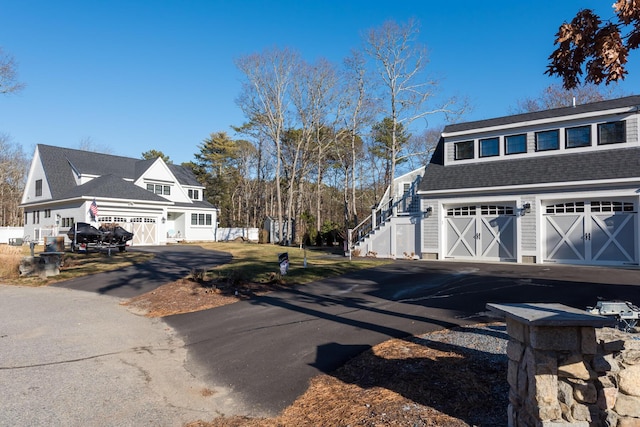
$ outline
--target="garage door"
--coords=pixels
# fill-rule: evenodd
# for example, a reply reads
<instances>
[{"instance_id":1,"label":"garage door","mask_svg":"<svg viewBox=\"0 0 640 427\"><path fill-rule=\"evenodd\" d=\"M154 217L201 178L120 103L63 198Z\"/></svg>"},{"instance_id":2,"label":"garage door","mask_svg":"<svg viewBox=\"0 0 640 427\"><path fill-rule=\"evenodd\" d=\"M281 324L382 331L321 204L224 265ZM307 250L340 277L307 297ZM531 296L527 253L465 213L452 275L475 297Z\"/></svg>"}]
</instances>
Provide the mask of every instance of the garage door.
<instances>
[{"instance_id":1,"label":"garage door","mask_svg":"<svg viewBox=\"0 0 640 427\"><path fill-rule=\"evenodd\" d=\"M450 258L469 258L501 261L516 260L516 233L514 208L510 206L492 205L469 205L471 206L448 207L445 220L446 224L446 256Z\"/></svg>"},{"instance_id":2,"label":"garage door","mask_svg":"<svg viewBox=\"0 0 640 427\"><path fill-rule=\"evenodd\" d=\"M611 200L569 202L545 206L545 261L578 264L603 265L626 265L638 263L635 241L636 237L636 220L637 212L635 203L629 201Z\"/></svg>"},{"instance_id":3,"label":"garage door","mask_svg":"<svg viewBox=\"0 0 640 427\"><path fill-rule=\"evenodd\" d=\"M155 218L137 217L139 218L131 218L132 231L134 234L132 245L158 245Z\"/></svg>"}]
</instances>

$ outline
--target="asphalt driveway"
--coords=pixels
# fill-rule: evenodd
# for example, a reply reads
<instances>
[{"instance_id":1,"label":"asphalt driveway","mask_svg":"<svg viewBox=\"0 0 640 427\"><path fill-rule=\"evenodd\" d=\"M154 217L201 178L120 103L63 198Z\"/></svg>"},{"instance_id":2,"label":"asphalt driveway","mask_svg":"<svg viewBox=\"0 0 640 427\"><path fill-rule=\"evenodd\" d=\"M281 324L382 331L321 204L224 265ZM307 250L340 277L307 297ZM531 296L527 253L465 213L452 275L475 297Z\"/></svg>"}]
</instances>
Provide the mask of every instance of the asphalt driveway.
<instances>
[{"instance_id":1,"label":"asphalt driveway","mask_svg":"<svg viewBox=\"0 0 640 427\"><path fill-rule=\"evenodd\" d=\"M163 284L168 283L187 276L195 268L206 268L227 263L231 261L231 254L222 252L207 250L195 245L172 245L170 246L142 247L130 249L154 253L155 257L150 261L138 264L122 269L74 279L54 284L54 286L70 289L87 291L120 298L131 298L153 290Z\"/></svg>"},{"instance_id":2,"label":"asphalt driveway","mask_svg":"<svg viewBox=\"0 0 640 427\"><path fill-rule=\"evenodd\" d=\"M135 379L154 386L174 377L168 367L177 365L187 377L186 386L167 386L188 402L195 402L194 419L238 412L254 415L275 415L306 390L309 379L321 372L329 373L359 353L387 339L488 320L485 310L486 302L558 302L580 308L595 304L598 298L629 300L640 304L640 269L603 268L550 265L477 264L457 262L397 261L388 265L261 296L224 307L155 320L134 316L118 304L119 299L138 295L189 273L192 268L201 268L230 260L225 253L208 251L195 246L144 248L156 252L155 261L114 272L104 273L55 285L65 288L90 292L70 292L66 289L47 288L22 290L30 297L7 298L8 291L0 286L0 381L10 385L0 397L0 409L12 416L29 412L60 417L72 411L89 415L88 410L73 408L77 402L89 408L98 407L98 416L111 417L88 425L132 425L133 411L160 411L158 406L139 407L137 393L159 397L163 393L129 383ZM214 391L214 399L204 403L192 392L206 386ZM91 377L112 384L92 395ZM157 425L172 425L183 413L170 415ZM164 329L165 336L156 336L143 325ZM52 378L49 384L39 389L42 378ZM165 404L175 409L176 403L165 397ZM60 291L63 299L52 298L52 291ZM153 354L146 362L135 358ZM75 425L62 418L59 425ZM104 370L98 361L115 369ZM120 412L118 404L130 409ZM76 368L58 372L57 368ZM0 425L9 420L0 418Z\"/></svg>"},{"instance_id":3,"label":"asphalt driveway","mask_svg":"<svg viewBox=\"0 0 640 427\"><path fill-rule=\"evenodd\" d=\"M490 320L485 310L486 302L557 302L582 309L595 304L598 298L630 300L640 304L640 270L552 265L478 264L455 262L398 261L389 265L254 298L248 301L201 312L172 316L164 319L183 339L188 350L188 369L203 381L229 388L233 399L252 409L252 415L274 415L293 402L307 387L309 379L322 372L329 373L360 352L390 338L422 333L438 329Z\"/></svg>"}]
</instances>

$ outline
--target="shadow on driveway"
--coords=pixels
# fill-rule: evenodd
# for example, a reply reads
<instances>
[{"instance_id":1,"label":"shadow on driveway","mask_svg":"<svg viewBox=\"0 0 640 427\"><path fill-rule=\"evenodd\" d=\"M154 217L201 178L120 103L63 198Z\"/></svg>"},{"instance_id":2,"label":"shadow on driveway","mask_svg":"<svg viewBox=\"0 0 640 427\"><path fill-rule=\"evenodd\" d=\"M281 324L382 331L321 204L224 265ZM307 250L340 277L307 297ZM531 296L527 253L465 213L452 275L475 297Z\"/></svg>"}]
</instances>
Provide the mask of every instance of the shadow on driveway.
<instances>
[{"instance_id":1,"label":"shadow on driveway","mask_svg":"<svg viewBox=\"0 0 640 427\"><path fill-rule=\"evenodd\" d=\"M189 350L190 371L212 382L227 385L255 411L252 415L276 415L306 390L309 379L321 372L330 373L361 352L390 338L401 338L445 328L488 321L485 303L528 302L556 302L583 309L588 305L594 305L598 299L628 299L638 304L640 297L640 270L590 267L399 261L387 265L260 296L255 296L251 300L200 312L166 317L166 322L182 335Z\"/></svg>"},{"instance_id":2,"label":"shadow on driveway","mask_svg":"<svg viewBox=\"0 0 640 427\"><path fill-rule=\"evenodd\" d=\"M230 262L233 257L228 253L204 249L196 245L138 247L130 250L135 251L150 252L155 255L153 259L143 263L137 264L121 269L91 275L56 283L52 286L98 293L120 298L131 298L153 290L160 286L187 276L195 268L209 268Z\"/></svg>"}]
</instances>

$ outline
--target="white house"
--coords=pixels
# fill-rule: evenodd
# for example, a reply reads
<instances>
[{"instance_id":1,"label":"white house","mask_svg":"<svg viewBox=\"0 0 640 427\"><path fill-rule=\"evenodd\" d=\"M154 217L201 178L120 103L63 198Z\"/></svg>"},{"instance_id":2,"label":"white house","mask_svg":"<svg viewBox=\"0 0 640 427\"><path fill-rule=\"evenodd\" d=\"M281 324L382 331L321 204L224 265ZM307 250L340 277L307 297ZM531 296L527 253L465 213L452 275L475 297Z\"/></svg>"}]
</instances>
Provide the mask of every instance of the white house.
<instances>
[{"instance_id":1,"label":"white house","mask_svg":"<svg viewBox=\"0 0 640 427\"><path fill-rule=\"evenodd\" d=\"M35 150L21 204L24 209L24 233L32 239L42 241L44 237L64 235L77 222L88 222L95 226L106 223L116 223L135 234L131 245L159 245L178 240L195 241L215 241L218 210L205 200L204 186L197 182L192 172L185 167L165 163L162 159L144 160L39 144ZM94 201L97 206L97 215L92 215L91 206Z\"/></svg>"},{"instance_id":2,"label":"white house","mask_svg":"<svg viewBox=\"0 0 640 427\"><path fill-rule=\"evenodd\" d=\"M638 208L640 201L640 143L639 139L640 95L625 98L447 126L419 187L423 216L420 222L421 257L427 259L451 259L539 263L559 263L593 265L638 265L640 242Z\"/></svg>"}]
</instances>

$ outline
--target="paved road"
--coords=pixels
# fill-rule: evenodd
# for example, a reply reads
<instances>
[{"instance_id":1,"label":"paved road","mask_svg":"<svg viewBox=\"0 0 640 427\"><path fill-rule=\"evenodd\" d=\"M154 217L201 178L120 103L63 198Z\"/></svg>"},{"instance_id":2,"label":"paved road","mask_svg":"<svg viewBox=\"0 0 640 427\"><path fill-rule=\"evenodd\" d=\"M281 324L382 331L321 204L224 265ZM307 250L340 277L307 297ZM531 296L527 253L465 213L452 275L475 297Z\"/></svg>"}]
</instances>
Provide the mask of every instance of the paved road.
<instances>
[{"instance_id":1,"label":"paved road","mask_svg":"<svg viewBox=\"0 0 640 427\"><path fill-rule=\"evenodd\" d=\"M485 306L486 302L558 302L579 308L594 305L598 297L606 299L626 299L640 304L640 270L566 266L546 266L499 264L476 264L456 262L431 262L399 261L390 265L255 298L249 301L202 312L172 316L165 319L185 341L188 350L189 370L204 381L230 388L232 398L252 409L252 415L274 415L287 406L306 389L309 379L321 372L330 372L360 352L392 337L400 337L447 327L486 320Z\"/></svg>"},{"instance_id":2,"label":"paved road","mask_svg":"<svg viewBox=\"0 0 640 427\"><path fill-rule=\"evenodd\" d=\"M184 367L187 352L182 341L164 322L134 315L121 306L118 299L93 293L51 287L33 288L0 285L0 426L20 427L179 426L187 422L209 417L216 412L230 414L243 411L232 402L225 388L211 386L195 378Z\"/></svg>"},{"instance_id":3,"label":"paved road","mask_svg":"<svg viewBox=\"0 0 640 427\"><path fill-rule=\"evenodd\" d=\"M179 426L186 422L209 417L215 413L231 415L246 412L229 398L227 390L198 380L185 369L186 350L180 338L161 320L144 318L133 314L119 304L122 298L132 297L188 274L192 268L202 268L229 261L230 255L219 252L207 251L195 246L168 246L143 249L157 253L152 261L117 271L103 273L46 287L32 288L0 285L0 426Z\"/></svg>"},{"instance_id":4,"label":"paved road","mask_svg":"<svg viewBox=\"0 0 640 427\"><path fill-rule=\"evenodd\" d=\"M193 245L173 245L169 246L143 247L132 249L155 253L155 257L150 261L138 264L123 269L77 278L52 285L69 289L88 291L121 298L130 298L150 291L163 284L171 282L188 275L193 268L207 268L226 263L231 260L231 255L223 252L202 249L201 247Z\"/></svg>"}]
</instances>

